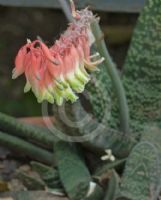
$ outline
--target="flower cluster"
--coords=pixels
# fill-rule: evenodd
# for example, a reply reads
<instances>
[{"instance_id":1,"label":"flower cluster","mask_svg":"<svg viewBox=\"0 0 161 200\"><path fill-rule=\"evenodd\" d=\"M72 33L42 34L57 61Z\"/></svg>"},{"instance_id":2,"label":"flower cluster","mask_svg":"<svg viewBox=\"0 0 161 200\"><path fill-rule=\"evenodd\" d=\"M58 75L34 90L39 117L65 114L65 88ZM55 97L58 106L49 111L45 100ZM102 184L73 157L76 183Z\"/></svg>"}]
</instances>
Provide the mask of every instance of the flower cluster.
<instances>
[{"instance_id":1,"label":"flower cluster","mask_svg":"<svg viewBox=\"0 0 161 200\"><path fill-rule=\"evenodd\" d=\"M91 31L90 27L91 21L95 18L92 12L87 9L87 8L80 11L76 11L72 1L72 11L75 21L69 25L66 31L61 35L59 40L56 41L54 45L49 48L40 40L36 40L32 42L28 39L26 44L20 49L16 57L15 62L15 67L13 70L13 79L24 73L26 78L26 85L23 92L27 92L31 89L37 98L39 103L46 100L52 103L56 102L57 105L61 105L64 99L69 100L73 102L77 99L76 93L81 93L86 85L90 79L89 71L94 70L98 64L102 63L104 59L102 58L97 59L100 55L97 53L91 56L90 53L90 49L91 45L94 41L94 37Z\"/></svg>"}]
</instances>

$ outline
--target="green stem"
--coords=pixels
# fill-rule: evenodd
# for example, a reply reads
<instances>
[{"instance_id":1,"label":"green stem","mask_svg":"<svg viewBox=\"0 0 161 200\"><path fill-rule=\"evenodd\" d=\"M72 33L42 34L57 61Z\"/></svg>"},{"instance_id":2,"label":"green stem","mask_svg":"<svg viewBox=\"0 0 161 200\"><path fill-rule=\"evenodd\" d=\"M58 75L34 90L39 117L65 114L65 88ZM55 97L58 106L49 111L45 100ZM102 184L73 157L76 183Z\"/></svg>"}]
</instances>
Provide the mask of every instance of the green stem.
<instances>
[{"instance_id":1,"label":"green stem","mask_svg":"<svg viewBox=\"0 0 161 200\"><path fill-rule=\"evenodd\" d=\"M29 140L33 140L41 144L47 145L48 147L53 148L53 142L57 140L55 136L51 133L45 129L41 128L33 127L31 125L27 125L21 122L20 122L16 119L15 118L2 113L0 113L0 130L7 132L7 133L15 135Z\"/></svg>"},{"instance_id":2,"label":"green stem","mask_svg":"<svg viewBox=\"0 0 161 200\"><path fill-rule=\"evenodd\" d=\"M23 140L18 138L19 137L12 136L0 131L0 145L7 147L12 150L15 151L22 153L23 153L27 156L31 157L31 158L42 162L48 164L53 164L53 154L41 148L34 145Z\"/></svg>"},{"instance_id":3,"label":"green stem","mask_svg":"<svg viewBox=\"0 0 161 200\"><path fill-rule=\"evenodd\" d=\"M69 22L73 22L74 20L73 16L71 14L71 10L67 1L65 0L58 0L60 5L61 6L63 11L64 11L64 13L67 18Z\"/></svg>"},{"instance_id":4,"label":"green stem","mask_svg":"<svg viewBox=\"0 0 161 200\"><path fill-rule=\"evenodd\" d=\"M124 89L120 78L118 74L118 72L112 60L106 47L106 46L105 42L103 38L103 34L98 23L98 19L94 20L91 26L92 31L95 37L98 50L101 56L105 58L105 63L107 67L107 71L110 76L114 87L116 92L116 97L117 95L119 105L120 119L121 131L123 131L125 133L129 133L129 114L127 100L126 98Z\"/></svg>"}]
</instances>

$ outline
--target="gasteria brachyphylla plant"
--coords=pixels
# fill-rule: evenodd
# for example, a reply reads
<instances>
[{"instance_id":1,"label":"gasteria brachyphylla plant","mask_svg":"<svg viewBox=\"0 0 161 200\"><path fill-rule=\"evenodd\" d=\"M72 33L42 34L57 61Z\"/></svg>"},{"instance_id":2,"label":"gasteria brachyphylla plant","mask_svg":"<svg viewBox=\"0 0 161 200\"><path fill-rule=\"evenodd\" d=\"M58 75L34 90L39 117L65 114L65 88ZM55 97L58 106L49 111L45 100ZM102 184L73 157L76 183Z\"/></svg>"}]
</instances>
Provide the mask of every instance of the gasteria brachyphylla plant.
<instances>
[{"instance_id":1,"label":"gasteria brachyphylla plant","mask_svg":"<svg viewBox=\"0 0 161 200\"><path fill-rule=\"evenodd\" d=\"M56 102L57 105L61 105L64 99L69 100L73 102L78 98L75 93L79 93L83 92L85 85L90 81L90 76L88 72L96 69L96 66L104 61L104 58L98 58L99 54L97 53L91 56L90 53L90 48L95 40L93 35L91 31L90 25L95 18L92 12L87 8L80 11L75 10L75 6L72 0L71 3L72 14L74 18L74 22L70 24L65 32L60 36L59 40L56 40L55 44L49 48L45 45L42 41L36 40L32 42L28 39L26 44L20 49L16 57L15 62L15 67L13 70L13 79L24 73L27 81L23 92L28 92L31 88L40 103L44 100L46 100L51 103Z\"/></svg>"}]
</instances>

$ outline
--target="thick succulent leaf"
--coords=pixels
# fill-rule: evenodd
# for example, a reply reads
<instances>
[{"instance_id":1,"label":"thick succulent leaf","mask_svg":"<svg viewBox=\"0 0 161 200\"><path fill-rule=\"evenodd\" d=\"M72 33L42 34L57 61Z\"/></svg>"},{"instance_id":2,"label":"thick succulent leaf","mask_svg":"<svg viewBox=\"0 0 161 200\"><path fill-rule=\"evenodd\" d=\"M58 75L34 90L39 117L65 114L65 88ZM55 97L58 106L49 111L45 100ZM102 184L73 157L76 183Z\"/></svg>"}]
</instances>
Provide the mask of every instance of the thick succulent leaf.
<instances>
[{"instance_id":1,"label":"thick succulent leaf","mask_svg":"<svg viewBox=\"0 0 161 200\"><path fill-rule=\"evenodd\" d=\"M96 200L101 200L103 193L102 189L95 183L93 182L90 174L88 169L85 164L84 160L80 152L76 147L75 145L70 144L66 142L60 142L56 143L54 148L55 150L55 155L56 161L58 165L58 169L60 176L61 181L67 194L71 200L77 200L86 199L86 198L90 200L94 195Z\"/></svg>"},{"instance_id":2,"label":"thick succulent leaf","mask_svg":"<svg viewBox=\"0 0 161 200\"><path fill-rule=\"evenodd\" d=\"M118 200L124 197L131 200L147 200L152 199L156 200L159 194L161 187L161 167L160 169L161 163L161 130L155 127L152 129L149 128L143 136L141 141L132 151L130 155L126 164L124 173L122 179L120 189L120 194Z\"/></svg>"},{"instance_id":3,"label":"thick succulent leaf","mask_svg":"<svg viewBox=\"0 0 161 200\"><path fill-rule=\"evenodd\" d=\"M45 182L48 187L53 188L58 188L62 189L62 185L60 180L58 170L52 167L50 167L41 163L33 161L31 163L32 169L38 173L43 181Z\"/></svg>"},{"instance_id":4,"label":"thick succulent leaf","mask_svg":"<svg viewBox=\"0 0 161 200\"><path fill-rule=\"evenodd\" d=\"M124 73L123 80L127 95L130 110L131 120L131 125L133 128L133 130L139 131L143 130L144 123L155 122L159 122L161 118L160 106L161 98L161 33L160 35L161 27L161 4L160 0L148 0L139 18L132 40L128 53L124 67Z\"/></svg>"},{"instance_id":5,"label":"thick succulent leaf","mask_svg":"<svg viewBox=\"0 0 161 200\"><path fill-rule=\"evenodd\" d=\"M123 158L127 157L127 156L133 147L136 143L136 142L135 138L129 135L125 134L122 133L116 130L109 127L108 128L108 124L104 125L103 123L99 123L97 120L92 118L92 119L83 124L83 125L80 129L80 134L87 142L83 144L88 148L95 152L99 152L102 153L107 149L111 149L114 155L118 158ZM75 114L77 121L80 121L86 114L85 110L84 110L81 105L75 112Z\"/></svg>"}]
</instances>

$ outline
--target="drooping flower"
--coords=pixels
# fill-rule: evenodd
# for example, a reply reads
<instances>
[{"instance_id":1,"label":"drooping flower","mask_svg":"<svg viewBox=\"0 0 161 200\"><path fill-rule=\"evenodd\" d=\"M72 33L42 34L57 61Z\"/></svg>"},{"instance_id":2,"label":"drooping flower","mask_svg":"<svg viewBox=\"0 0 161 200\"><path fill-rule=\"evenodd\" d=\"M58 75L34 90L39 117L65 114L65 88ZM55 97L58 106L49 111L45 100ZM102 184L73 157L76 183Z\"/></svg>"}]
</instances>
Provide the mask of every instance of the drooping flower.
<instances>
[{"instance_id":1,"label":"drooping flower","mask_svg":"<svg viewBox=\"0 0 161 200\"><path fill-rule=\"evenodd\" d=\"M76 93L80 93L83 92L85 85L89 82L90 78L88 71L96 69L97 65L103 62L104 58L100 58L96 60L99 55L98 53L91 56L90 53L90 48L95 40L90 28L90 25L93 19L95 18L92 12L87 9L87 8L80 11L76 11L73 1L71 1L72 13L75 21L69 25L66 31L60 36L59 40L56 41L54 45L49 48L42 41L36 40L32 42L28 39L26 44L20 49L16 57L15 62L15 66L12 77L14 79L23 74L25 74L26 80L26 84L23 92L27 92L31 89L37 98L39 103L46 100L52 103L56 102L57 105L61 105L64 99L69 100L73 102L77 100Z\"/></svg>"}]
</instances>

